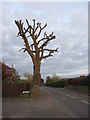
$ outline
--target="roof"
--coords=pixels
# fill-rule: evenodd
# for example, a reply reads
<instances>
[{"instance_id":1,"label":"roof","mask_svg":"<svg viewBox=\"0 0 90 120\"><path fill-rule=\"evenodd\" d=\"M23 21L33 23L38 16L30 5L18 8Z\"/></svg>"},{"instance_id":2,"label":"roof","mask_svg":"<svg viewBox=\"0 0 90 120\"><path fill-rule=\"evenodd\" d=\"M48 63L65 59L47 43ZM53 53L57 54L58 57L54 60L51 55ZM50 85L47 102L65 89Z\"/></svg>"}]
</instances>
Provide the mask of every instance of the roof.
<instances>
[{"instance_id":1,"label":"roof","mask_svg":"<svg viewBox=\"0 0 90 120\"><path fill-rule=\"evenodd\" d=\"M0 63L0 67L11 70L12 68L1 62Z\"/></svg>"}]
</instances>

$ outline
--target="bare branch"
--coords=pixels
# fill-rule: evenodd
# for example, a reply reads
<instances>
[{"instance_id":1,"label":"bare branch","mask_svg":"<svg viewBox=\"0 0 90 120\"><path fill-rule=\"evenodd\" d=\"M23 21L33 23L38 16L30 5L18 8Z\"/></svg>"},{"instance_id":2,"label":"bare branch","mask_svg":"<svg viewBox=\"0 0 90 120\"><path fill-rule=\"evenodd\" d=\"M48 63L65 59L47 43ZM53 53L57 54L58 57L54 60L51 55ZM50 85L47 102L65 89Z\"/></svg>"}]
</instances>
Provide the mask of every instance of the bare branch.
<instances>
[{"instance_id":1,"label":"bare branch","mask_svg":"<svg viewBox=\"0 0 90 120\"><path fill-rule=\"evenodd\" d=\"M51 49L47 49L43 48L48 45L47 44L52 40L55 39L55 35L53 35L53 31L50 35L47 35L46 31L44 34L44 37L40 39L37 41L37 40L40 35L42 31L47 25L46 23L43 27L41 27L41 23L39 21L36 25L35 20L34 18L33 21L33 25L32 27L27 19L26 18L27 28L24 28L23 26L23 22L21 20L17 21L15 19L15 22L18 28L19 32L18 31L18 36L21 36L23 39L25 44L25 48L20 49L19 51L23 50L23 52L27 51L31 57L34 63L35 61L35 57L40 60L41 60L48 57L53 56L52 53L53 55L53 53L58 51L58 48L54 49L55 50ZM33 43L29 45L29 43L28 38L31 37L33 41ZM44 57L44 52L46 51L49 53L45 56ZM42 42L41 46L39 48L39 43ZM40 55L41 52L41 57ZM37 32L39 33L36 33Z\"/></svg>"},{"instance_id":2,"label":"bare branch","mask_svg":"<svg viewBox=\"0 0 90 120\"><path fill-rule=\"evenodd\" d=\"M21 20L17 21L15 19L15 22L19 30L18 35L23 36L23 22Z\"/></svg>"},{"instance_id":3,"label":"bare branch","mask_svg":"<svg viewBox=\"0 0 90 120\"><path fill-rule=\"evenodd\" d=\"M34 55L31 50L29 46L28 40L26 36L24 31L25 29L23 27L23 23L20 19L20 21L16 21L15 19L15 22L19 30L19 35L22 36L23 39L25 44L25 49L23 48L20 50L24 49L24 52L27 51L31 57L34 63ZM28 25L28 27L30 27L30 28L31 30L31 26L29 24L28 20L26 18L26 21ZM27 30L26 29L26 31L27 31ZM29 28L28 28L28 29L29 29Z\"/></svg>"},{"instance_id":4,"label":"bare branch","mask_svg":"<svg viewBox=\"0 0 90 120\"><path fill-rule=\"evenodd\" d=\"M44 51L42 47L41 59L43 58Z\"/></svg>"},{"instance_id":5,"label":"bare branch","mask_svg":"<svg viewBox=\"0 0 90 120\"><path fill-rule=\"evenodd\" d=\"M34 21L33 26L33 31L34 29L33 33L35 30L35 19L33 19L33 23Z\"/></svg>"},{"instance_id":6,"label":"bare branch","mask_svg":"<svg viewBox=\"0 0 90 120\"><path fill-rule=\"evenodd\" d=\"M53 36L53 32L48 36L51 37Z\"/></svg>"},{"instance_id":7,"label":"bare branch","mask_svg":"<svg viewBox=\"0 0 90 120\"><path fill-rule=\"evenodd\" d=\"M49 49L42 49L45 51L51 51L53 53L54 52L58 52L58 46L55 50Z\"/></svg>"},{"instance_id":8,"label":"bare branch","mask_svg":"<svg viewBox=\"0 0 90 120\"><path fill-rule=\"evenodd\" d=\"M49 49L45 49L41 48L43 49L39 51L42 52L41 56L41 60L51 56L53 56L52 53L57 52L58 52L58 46L55 50ZM44 51L49 51L48 55L44 56L43 57Z\"/></svg>"},{"instance_id":9,"label":"bare branch","mask_svg":"<svg viewBox=\"0 0 90 120\"><path fill-rule=\"evenodd\" d=\"M48 38L43 38L39 40L38 43L39 45L40 42L45 40L46 39Z\"/></svg>"},{"instance_id":10,"label":"bare branch","mask_svg":"<svg viewBox=\"0 0 90 120\"><path fill-rule=\"evenodd\" d=\"M56 38L55 37L53 34L50 34L49 36L45 33L43 34L45 35L44 38L47 39L40 47L39 49L41 49L41 48L46 46L48 43L50 41Z\"/></svg>"},{"instance_id":11,"label":"bare branch","mask_svg":"<svg viewBox=\"0 0 90 120\"><path fill-rule=\"evenodd\" d=\"M58 52L58 46L57 48L53 50L54 49L43 49L43 48L39 50L39 52L46 51L51 51L53 53L54 52Z\"/></svg>"},{"instance_id":12,"label":"bare branch","mask_svg":"<svg viewBox=\"0 0 90 120\"><path fill-rule=\"evenodd\" d=\"M47 26L47 22L42 28L42 30Z\"/></svg>"},{"instance_id":13,"label":"bare branch","mask_svg":"<svg viewBox=\"0 0 90 120\"><path fill-rule=\"evenodd\" d=\"M37 31L39 22L38 22L36 27L34 33Z\"/></svg>"},{"instance_id":14,"label":"bare branch","mask_svg":"<svg viewBox=\"0 0 90 120\"><path fill-rule=\"evenodd\" d=\"M40 29L38 34L37 35L36 40L40 35L42 30L41 27L41 23L38 23L38 25L39 29Z\"/></svg>"},{"instance_id":15,"label":"bare branch","mask_svg":"<svg viewBox=\"0 0 90 120\"><path fill-rule=\"evenodd\" d=\"M38 22L38 26L40 30L36 38L36 39L40 36L41 32L47 25L47 23L42 27L41 28L41 23Z\"/></svg>"},{"instance_id":16,"label":"bare branch","mask_svg":"<svg viewBox=\"0 0 90 120\"><path fill-rule=\"evenodd\" d=\"M23 52L27 51L27 49L26 48L22 48L18 51L25 50Z\"/></svg>"},{"instance_id":17,"label":"bare branch","mask_svg":"<svg viewBox=\"0 0 90 120\"><path fill-rule=\"evenodd\" d=\"M28 27L30 26L30 25L27 19L26 20Z\"/></svg>"},{"instance_id":18,"label":"bare branch","mask_svg":"<svg viewBox=\"0 0 90 120\"><path fill-rule=\"evenodd\" d=\"M45 56L43 56L44 51L49 51L49 55L52 56L51 53L58 52L58 46L55 50L49 49L45 49L41 48L43 49L38 52L42 52L41 55L41 59L47 57L47 55ZM32 50L33 53L36 53L36 51ZM49 56L48 55L48 57L49 57Z\"/></svg>"},{"instance_id":19,"label":"bare branch","mask_svg":"<svg viewBox=\"0 0 90 120\"><path fill-rule=\"evenodd\" d=\"M29 26L26 30L24 27L25 32L23 33L26 34L30 28Z\"/></svg>"},{"instance_id":20,"label":"bare branch","mask_svg":"<svg viewBox=\"0 0 90 120\"><path fill-rule=\"evenodd\" d=\"M31 37L31 35L28 35L27 38Z\"/></svg>"},{"instance_id":21,"label":"bare branch","mask_svg":"<svg viewBox=\"0 0 90 120\"><path fill-rule=\"evenodd\" d=\"M33 53L35 53L37 52L32 50Z\"/></svg>"},{"instance_id":22,"label":"bare branch","mask_svg":"<svg viewBox=\"0 0 90 120\"><path fill-rule=\"evenodd\" d=\"M26 22L28 26L27 30L28 28L27 32L31 33L30 34L31 37L32 35L32 33L33 29L31 25L29 23L27 19L26 18ZM28 30L29 30L29 31L28 32ZM31 30L32 30L32 31L31 32Z\"/></svg>"},{"instance_id":23,"label":"bare branch","mask_svg":"<svg viewBox=\"0 0 90 120\"><path fill-rule=\"evenodd\" d=\"M41 60L44 59L49 58L47 57L53 56L50 51L49 54L45 56L42 57Z\"/></svg>"}]
</instances>

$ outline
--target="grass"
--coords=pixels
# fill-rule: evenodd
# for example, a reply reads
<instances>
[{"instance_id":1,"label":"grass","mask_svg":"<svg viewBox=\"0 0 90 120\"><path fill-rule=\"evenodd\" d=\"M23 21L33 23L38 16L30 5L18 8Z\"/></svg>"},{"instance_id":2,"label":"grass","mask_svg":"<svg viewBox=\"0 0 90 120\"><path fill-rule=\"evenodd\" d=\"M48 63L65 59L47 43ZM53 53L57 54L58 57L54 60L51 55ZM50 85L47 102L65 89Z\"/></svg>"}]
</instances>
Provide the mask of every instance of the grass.
<instances>
[{"instance_id":1,"label":"grass","mask_svg":"<svg viewBox=\"0 0 90 120\"><path fill-rule=\"evenodd\" d=\"M13 98L9 98L11 99L14 100L12 99L17 100L27 100L34 99L40 96L41 95L34 96L30 95L29 97L29 94L23 94L23 97L21 96Z\"/></svg>"},{"instance_id":2,"label":"grass","mask_svg":"<svg viewBox=\"0 0 90 120\"><path fill-rule=\"evenodd\" d=\"M30 95L29 97L29 94L23 94L23 97L21 96L17 98L22 100L26 99L34 99L40 96L41 95Z\"/></svg>"},{"instance_id":3,"label":"grass","mask_svg":"<svg viewBox=\"0 0 90 120\"><path fill-rule=\"evenodd\" d=\"M72 90L74 90L85 93L88 93L88 86L84 85L77 85L71 86L73 85L69 85L66 87Z\"/></svg>"},{"instance_id":4,"label":"grass","mask_svg":"<svg viewBox=\"0 0 90 120\"><path fill-rule=\"evenodd\" d=\"M24 94L22 98L22 96L12 98L8 97L12 100L14 99L15 100L25 100L32 99L32 97L27 94Z\"/></svg>"},{"instance_id":5,"label":"grass","mask_svg":"<svg viewBox=\"0 0 90 120\"><path fill-rule=\"evenodd\" d=\"M29 94L23 94L23 98L22 96L18 97L18 99L23 99L21 100L26 99L32 99L31 95L30 97Z\"/></svg>"}]
</instances>

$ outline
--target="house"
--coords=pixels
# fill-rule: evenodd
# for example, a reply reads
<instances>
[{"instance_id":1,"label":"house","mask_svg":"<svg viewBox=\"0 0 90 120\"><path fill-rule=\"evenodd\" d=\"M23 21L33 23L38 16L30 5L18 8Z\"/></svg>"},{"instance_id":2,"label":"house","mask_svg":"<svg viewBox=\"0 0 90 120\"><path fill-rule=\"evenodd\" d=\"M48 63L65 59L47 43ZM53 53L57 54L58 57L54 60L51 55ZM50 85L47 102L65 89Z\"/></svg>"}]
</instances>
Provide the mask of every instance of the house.
<instances>
[{"instance_id":1,"label":"house","mask_svg":"<svg viewBox=\"0 0 90 120\"><path fill-rule=\"evenodd\" d=\"M13 68L8 66L4 63L1 63L0 61L0 79L2 75L2 80L4 80L7 81L5 80L12 81L13 81Z\"/></svg>"}]
</instances>

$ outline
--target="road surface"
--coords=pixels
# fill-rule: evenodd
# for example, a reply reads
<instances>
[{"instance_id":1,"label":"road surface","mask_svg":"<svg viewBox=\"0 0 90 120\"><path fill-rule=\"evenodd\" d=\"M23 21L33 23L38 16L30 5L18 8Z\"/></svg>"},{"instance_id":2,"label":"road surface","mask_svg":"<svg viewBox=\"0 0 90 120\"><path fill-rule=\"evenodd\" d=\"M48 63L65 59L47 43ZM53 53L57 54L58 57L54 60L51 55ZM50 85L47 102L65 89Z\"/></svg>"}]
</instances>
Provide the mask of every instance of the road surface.
<instances>
[{"instance_id":1,"label":"road surface","mask_svg":"<svg viewBox=\"0 0 90 120\"><path fill-rule=\"evenodd\" d=\"M45 87L41 87L42 93L42 95L36 99L21 100L9 99L4 99L3 102L2 106L3 118L88 118L88 104L89 106L88 100L88 96L86 95L76 93L66 89L67 88L59 88Z\"/></svg>"}]
</instances>

